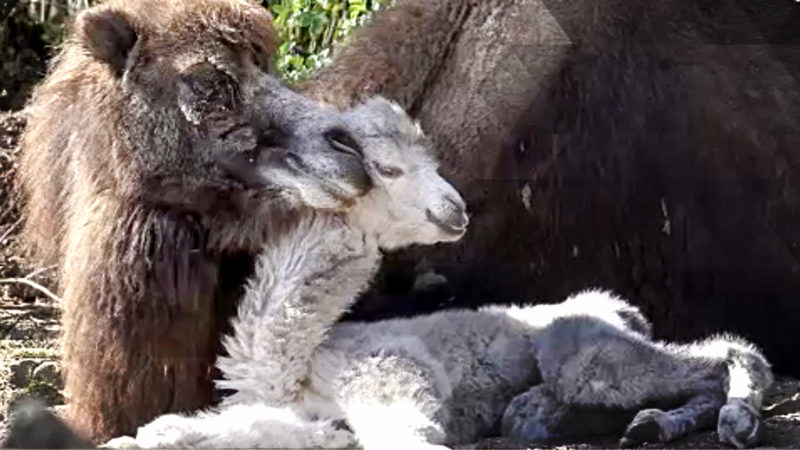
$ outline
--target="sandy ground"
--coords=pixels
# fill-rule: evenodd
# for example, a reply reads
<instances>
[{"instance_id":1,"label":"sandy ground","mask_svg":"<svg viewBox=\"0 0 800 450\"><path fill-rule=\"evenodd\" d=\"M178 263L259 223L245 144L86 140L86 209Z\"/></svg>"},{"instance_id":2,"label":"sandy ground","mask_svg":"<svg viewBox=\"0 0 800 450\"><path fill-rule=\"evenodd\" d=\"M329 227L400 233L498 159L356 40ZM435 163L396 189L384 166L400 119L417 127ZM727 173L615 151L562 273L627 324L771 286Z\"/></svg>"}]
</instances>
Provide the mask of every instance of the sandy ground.
<instances>
[{"instance_id":1,"label":"sandy ground","mask_svg":"<svg viewBox=\"0 0 800 450\"><path fill-rule=\"evenodd\" d=\"M7 424L8 408L15 398L32 392L49 394L50 404L58 404L60 395L42 389L42 384L13 382L13 374L20 370L21 365L28 364L32 369L59 359L56 342L59 331L59 303L22 283L0 283L0 443L4 440ZM29 267L21 255L17 234L19 230L19 202L12 189L15 180L17 152L17 137L23 123L21 116L0 113L0 279L23 278L51 287L52 268ZM781 377L766 397L764 411L766 434L765 448L800 448L800 381ZM682 440L666 445L648 445L643 448L718 448L717 436L712 430L693 434ZM617 437L609 436L566 441L544 446L538 444L536 448L612 448L617 446ZM497 439L488 439L464 448L530 448L530 445ZM54 388L58 389L58 383L52 383Z\"/></svg>"}]
</instances>

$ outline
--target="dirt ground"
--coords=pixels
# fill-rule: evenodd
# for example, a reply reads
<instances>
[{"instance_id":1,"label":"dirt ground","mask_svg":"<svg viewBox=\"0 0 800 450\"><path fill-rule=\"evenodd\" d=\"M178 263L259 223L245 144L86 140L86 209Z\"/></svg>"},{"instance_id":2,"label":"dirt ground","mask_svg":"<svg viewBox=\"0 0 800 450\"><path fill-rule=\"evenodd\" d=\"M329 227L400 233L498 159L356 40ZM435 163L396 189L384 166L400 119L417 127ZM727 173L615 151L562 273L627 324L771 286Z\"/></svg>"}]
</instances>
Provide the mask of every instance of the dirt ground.
<instances>
[{"instance_id":1,"label":"dirt ground","mask_svg":"<svg viewBox=\"0 0 800 450\"><path fill-rule=\"evenodd\" d=\"M58 378L56 342L59 328L58 314L59 306L56 301L24 283L28 281L50 288L52 283L52 268L35 268L28 265L23 257L18 236L21 227L20 214L21 204L14 190L18 155L17 139L24 124L23 115L0 113L0 442L3 441L8 415L8 406L21 396L32 394L45 398L51 405L63 402ZM41 376L49 371L49 376Z\"/></svg>"},{"instance_id":2,"label":"dirt ground","mask_svg":"<svg viewBox=\"0 0 800 450\"><path fill-rule=\"evenodd\" d=\"M7 426L8 408L18 397L31 394L43 397L52 405L63 403L57 366L58 352L56 343L59 331L59 302L19 280L24 279L52 289L53 268L38 268L27 265L21 253L17 235L20 229L20 202L13 190L18 155L17 138L24 123L22 115L0 113L0 443L4 441ZM779 377L766 398L764 411L766 434L765 448L800 448L800 380ZM717 436L713 431L692 434L685 439L666 445L648 445L643 448L718 448ZM617 447L617 437L597 437L559 442L537 448L575 448L588 449ZM501 448L527 448L531 446L497 439L488 439L464 448L490 449Z\"/></svg>"}]
</instances>

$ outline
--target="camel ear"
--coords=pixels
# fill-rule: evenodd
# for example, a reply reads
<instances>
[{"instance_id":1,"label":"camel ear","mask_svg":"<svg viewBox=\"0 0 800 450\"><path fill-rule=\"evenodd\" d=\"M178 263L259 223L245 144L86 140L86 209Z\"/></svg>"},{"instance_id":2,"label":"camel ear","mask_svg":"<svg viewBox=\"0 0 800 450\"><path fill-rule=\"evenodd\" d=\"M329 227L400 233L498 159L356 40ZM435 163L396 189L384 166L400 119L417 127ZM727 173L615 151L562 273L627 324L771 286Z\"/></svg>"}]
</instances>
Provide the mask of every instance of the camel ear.
<instances>
[{"instance_id":1,"label":"camel ear","mask_svg":"<svg viewBox=\"0 0 800 450\"><path fill-rule=\"evenodd\" d=\"M118 75L123 73L128 57L137 39L137 35L129 19L119 12L109 8L100 7L87 10L79 14L75 20L74 29L74 34L77 40L98 59L105 62L111 66Z\"/></svg>"}]
</instances>

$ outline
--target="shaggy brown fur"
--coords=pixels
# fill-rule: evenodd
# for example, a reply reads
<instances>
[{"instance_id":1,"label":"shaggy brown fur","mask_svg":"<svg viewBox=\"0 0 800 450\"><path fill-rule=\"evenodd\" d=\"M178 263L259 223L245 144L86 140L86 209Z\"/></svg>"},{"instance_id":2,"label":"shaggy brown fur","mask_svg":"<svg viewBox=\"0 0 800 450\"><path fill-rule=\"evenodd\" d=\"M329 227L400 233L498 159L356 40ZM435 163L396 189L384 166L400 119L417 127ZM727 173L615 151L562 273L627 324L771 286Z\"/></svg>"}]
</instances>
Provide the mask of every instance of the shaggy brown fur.
<instances>
[{"instance_id":1,"label":"shaggy brown fur","mask_svg":"<svg viewBox=\"0 0 800 450\"><path fill-rule=\"evenodd\" d=\"M261 165L278 164L281 156L308 156L309 179L322 179L330 172L341 188L328 208L364 192L365 175L357 159L325 146L327 128L344 132L313 103L283 88L263 72L276 45L268 12L246 0L114 0L78 15L69 38L32 100L28 127L23 138L22 182L27 198L26 236L32 249L40 259L60 266L60 291L64 300L63 352L71 416L79 429L98 441L130 432L160 413L208 406L212 399L211 367L216 351L215 310L231 307L225 291L237 291L247 253L257 248L269 230L263 217L287 217L292 203L270 196L276 187L262 177ZM231 272L239 279L225 280Z\"/></svg>"}]
</instances>

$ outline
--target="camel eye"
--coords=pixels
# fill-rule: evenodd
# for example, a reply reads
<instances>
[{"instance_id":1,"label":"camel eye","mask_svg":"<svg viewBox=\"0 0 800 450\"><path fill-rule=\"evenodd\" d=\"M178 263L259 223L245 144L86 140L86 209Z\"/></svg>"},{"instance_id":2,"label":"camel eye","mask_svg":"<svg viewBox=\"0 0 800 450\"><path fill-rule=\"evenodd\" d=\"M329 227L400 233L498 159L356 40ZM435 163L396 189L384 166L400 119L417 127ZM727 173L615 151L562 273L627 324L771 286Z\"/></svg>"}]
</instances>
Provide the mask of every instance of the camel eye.
<instances>
[{"instance_id":1,"label":"camel eye","mask_svg":"<svg viewBox=\"0 0 800 450\"><path fill-rule=\"evenodd\" d=\"M209 63L199 63L191 68L189 72L181 75L181 82L179 88L179 99L185 112L189 111L194 118L190 119L194 122L203 121L211 117L213 113L223 113L235 110L239 104L241 98L237 81L232 77Z\"/></svg>"},{"instance_id":2,"label":"camel eye","mask_svg":"<svg viewBox=\"0 0 800 450\"><path fill-rule=\"evenodd\" d=\"M348 154L360 158L362 157L361 147L355 139L348 133L342 129L338 128L333 128L325 133L325 137L331 147L340 152Z\"/></svg>"},{"instance_id":3,"label":"camel eye","mask_svg":"<svg viewBox=\"0 0 800 450\"><path fill-rule=\"evenodd\" d=\"M383 165L378 163L374 163L375 170L383 177L388 178L397 178L403 175L403 170L397 167L393 166Z\"/></svg>"}]
</instances>

